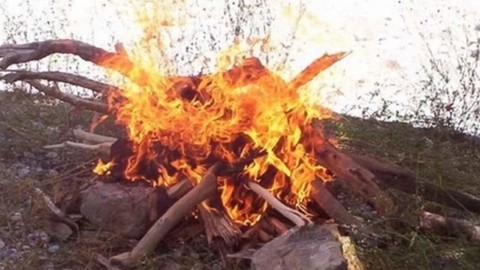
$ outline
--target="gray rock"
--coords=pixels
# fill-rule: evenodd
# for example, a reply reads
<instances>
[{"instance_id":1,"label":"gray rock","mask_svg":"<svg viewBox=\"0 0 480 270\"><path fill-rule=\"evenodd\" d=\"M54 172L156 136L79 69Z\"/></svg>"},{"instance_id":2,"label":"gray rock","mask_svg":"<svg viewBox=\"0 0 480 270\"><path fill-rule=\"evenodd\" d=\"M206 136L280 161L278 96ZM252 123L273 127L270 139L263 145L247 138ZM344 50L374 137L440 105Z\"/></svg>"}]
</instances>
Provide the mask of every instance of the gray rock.
<instances>
[{"instance_id":1,"label":"gray rock","mask_svg":"<svg viewBox=\"0 0 480 270\"><path fill-rule=\"evenodd\" d=\"M106 183L98 182L82 192L80 210L81 214L93 224L102 229L110 231L127 237L140 238L145 233L148 228L148 212L149 208L148 195L152 190L152 188L139 186L130 186L126 188L120 184L112 183Z\"/></svg>"},{"instance_id":2,"label":"gray rock","mask_svg":"<svg viewBox=\"0 0 480 270\"><path fill-rule=\"evenodd\" d=\"M42 246L49 242L50 241L50 237L49 236L46 232L42 231L36 231L32 233L30 233L27 237L27 241L30 246Z\"/></svg>"},{"instance_id":3,"label":"gray rock","mask_svg":"<svg viewBox=\"0 0 480 270\"><path fill-rule=\"evenodd\" d=\"M300 229L296 228L290 230L266 244L253 254L252 263L252 269L259 270L279 270L302 269L331 270L346 270L348 266L347 261L343 256L341 244L336 226L330 225L315 225L305 227Z\"/></svg>"},{"instance_id":4,"label":"gray rock","mask_svg":"<svg viewBox=\"0 0 480 270\"><path fill-rule=\"evenodd\" d=\"M19 212L15 212L10 218L10 220L14 222L18 222L22 220L22 214Z\"/></svg>"},{"instance_id":5,"label":"gray rock","mask_svg":"<svg viewBox=\"0 0 480 270\"><path fill-rule=\"evenodd\" d=\"M53 169L49 169L45 174L45 177L48 178L53 178L58 176L59 174L59 172Z\"/></svg>"},{"instance_id":6,"label":"gray rock","mask_svg":"<svg viewBox=\"0 0 480 270\"><path fill-rule=\"evenodd\" d=\"M53 245L49 245L47 249L49 253L54 253L60 250L60 246L57 244L51 244Z\"/></svg>"},{"instance_id":7,"label":"gray rock","mask_svg":"<svg viewBox=\"0 0 480 270\"><path fill-rule=\"evenodd\" d=\"M35 154L34 154L31 152L24 152L23 155L25 158L30 159L35 159Z\"/></svg>"},{"instance_id":8,"label":"gray rock","mask_svg":"<svg viewBox=\"0 0 480 270\"><path fill-rule=\"evenodd\" d=\"M17 175L19 178L23 178L27 176L29 173L30 175L30 169L28 167L24 167L17 170Z\"/></svg>"}]
</instances>

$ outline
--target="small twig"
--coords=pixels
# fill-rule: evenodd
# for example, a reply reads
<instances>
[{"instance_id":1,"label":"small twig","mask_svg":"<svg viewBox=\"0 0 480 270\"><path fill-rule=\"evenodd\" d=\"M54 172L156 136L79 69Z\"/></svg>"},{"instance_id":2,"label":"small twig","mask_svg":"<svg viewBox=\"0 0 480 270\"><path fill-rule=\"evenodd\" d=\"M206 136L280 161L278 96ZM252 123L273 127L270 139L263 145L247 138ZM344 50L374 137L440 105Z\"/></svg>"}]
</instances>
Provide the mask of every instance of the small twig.
<instances>
[{"instance_id":1,"label":"small twig","mask_svg":"<svg viewBox=\"0 0 480 270\"><path fill-rule=\"evenodd\" d=\"M69 147L83 149L85 150L98 151L105 153L110 153L110 150L112 143L108 142L92 145L91 144L79 143L70 141L66 141L60 144L50 145L45 146L42 148L49 149L64 148L68 146Z\"/></svg>"},{"instance_id":2,"label":"small twig","mask_svg":"<svg viewBox=\"0 0 480 270\"><path fill-rule=\"evenodd\" d=\"M102 265L108 270L119 270L121 269L115 266L111 265L108 259L102 255L98 253L95 253L95 257L96 261Z\"/></svg>"},{"instance_id":3,"label":"small twig","mask_svg":"<svg viewBox=\"0 0 480 270\"><path fill-rule=\"evenodd\" d=\"M109 142L111 143L116 142L117 138L97 134L85 131L79 128L77 128L73 130L73 132L74 136L78 139L94 143L105 143Z\"/></svg>"},{"instance_id":4,"label":"small twig","mask_svg":"<svg viewBox=\"0 0 480 270\"><path fill-rule=\"evenodd\" d=\"M44 193L41 189L37 188L35 188L35 193L40 196L43 200L46 206L54 216L57 219L62 222L68 224L66 225L72 226L76 231L78 237L79 235L79 226L73 221L69 218L67 214L54 204L51 198Z\"/></svg>"}]
</instances>

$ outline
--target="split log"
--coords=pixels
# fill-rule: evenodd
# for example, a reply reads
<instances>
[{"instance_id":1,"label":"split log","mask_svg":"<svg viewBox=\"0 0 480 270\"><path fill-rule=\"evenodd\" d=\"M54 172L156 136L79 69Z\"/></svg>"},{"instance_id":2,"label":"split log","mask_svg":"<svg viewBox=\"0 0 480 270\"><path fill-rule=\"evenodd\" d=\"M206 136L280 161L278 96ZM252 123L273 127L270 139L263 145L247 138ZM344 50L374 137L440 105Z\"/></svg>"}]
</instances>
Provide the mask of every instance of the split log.
<instances>
[{"instance_id":1,"label":"split log","mask_svg":"<svg viewBox=\"0 0 480 270\"><path fill-rule=\"evenodd\" d=\"M110 262L127 266L131 265L154 250L157 245L168 232L186 215L193 210L196 205L208 198L214 195L217 188L216 175L221 166L221 163L217 163L210 167L201 180L192 190L182 197L171 207L167 211L161 218L157 220L153 226L148 231L134 248L130 252L126 252L112 257Z\"/></svg>"},{"instance_id":2,"label":"split log","mask_svg":"<svg viewBox=\"0 0 480 270\"><path fill-rule=\"evenodd\" d=\"M382 161L369 157L356 155L352 154L351 156L360 164L374 173L375 173L385 186L402 191L409 194L420 194L424 199L459 209L463 210L465 209L476 213L480 213L480 198L476 197L472 195L436 185L417 176L415 173L386 161Z\"/></svg>"},{"instance_id":3,"label":"split log","mask_svg":"<svg viewBox=\"0 0 480 270\"><path fill-rule=\"evenodd\" d=\"M213 208L206 205L206 201L199 205L198 210L203 221L208 243L218 251L221 257L224 267L228 267L229 263L227 256L229 253L233 252L233 248L237 245L241 235L241 231L238 227L222 207L217 207ZM220 199L219 197L215 196L214 198ZM221 205L220 203L215 205Z\"/></svg>"},{"instance_id":4,"label":"split log","mask_svg":"<svg viewBox=\"0 0 480 270\"><path fill-rule=\"evenodd\" d=\"M213 208L202 203L198 208L202 219L204 223L208 243L212 244L215 238L221 238L225 243L228 247L232 247L236 246L241 235L241 232L239 228L223 209Z\"/></svg>"},{"instance_id":5,"label":"split log","mask_svg":"<svg viewBox=\"0 0 480 270\"><path fill-rule=\"evenodd\" d=\"M440 235L447 236L454 235L459 233L465 236L470 242L480 243L480 226L477 226L468 221L459 219L446 217L436 214L424 211L420 213L420 227L425 231L434 233Z\"/></svg>"}]
</instances>

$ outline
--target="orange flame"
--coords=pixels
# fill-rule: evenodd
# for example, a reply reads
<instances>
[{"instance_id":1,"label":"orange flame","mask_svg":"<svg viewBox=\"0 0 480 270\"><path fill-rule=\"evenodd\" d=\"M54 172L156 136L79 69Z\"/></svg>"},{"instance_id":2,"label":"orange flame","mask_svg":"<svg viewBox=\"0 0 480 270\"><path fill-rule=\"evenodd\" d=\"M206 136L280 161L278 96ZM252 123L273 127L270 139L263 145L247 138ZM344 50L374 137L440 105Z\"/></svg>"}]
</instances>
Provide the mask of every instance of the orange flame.
<instances>
[{"instance_id":1,"label":"orange flame","mask_svg":"<svg viewBox=\"0 0 480 270\"><path fill-rule=\"evenodd\" d=\"M249 225L255 224L269 206L248 188L244 181L256 181L285 203L305 212L310 192L310 183L317 177L329 180L326 170L317 163L311 146L314 136L310 129L314 120L332 117L332 113L302 96L299 88L313 79L316 75L344 57L344 53L325 55L314 62L289 83L263 66L256 57L239 57L236 46L219 57L218 70L224 71L197 77L166 77L153 62L147 62L148 57L133 57L131 62L106 60L110 66L117 65L128 74L130 81L121 86L122 92L110 92L109 105L116 114L117 122L127 127L128 136L134 145L124 175L131 180L144 179L161 186L171 186L185 177L198 184L210 163L218 161L232 165L257 153L262 153L241 168L239 173L219 177L219 182L222 202L231 218L240 224ZM147 179L138 172L139 165L144 159L156 164L160 176L156 179ZM100 163L94 171L103 174L113 165ZM174 168L173 174L166 166Z\"/></svg>"}]
</instances>

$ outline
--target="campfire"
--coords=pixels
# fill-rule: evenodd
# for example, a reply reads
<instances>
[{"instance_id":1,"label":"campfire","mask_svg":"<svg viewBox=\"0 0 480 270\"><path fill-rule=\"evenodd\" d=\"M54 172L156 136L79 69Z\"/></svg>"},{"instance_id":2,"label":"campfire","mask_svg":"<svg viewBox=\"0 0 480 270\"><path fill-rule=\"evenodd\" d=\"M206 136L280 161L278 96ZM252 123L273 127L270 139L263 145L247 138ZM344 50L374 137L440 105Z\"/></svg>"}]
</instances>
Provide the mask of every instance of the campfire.
<instances>
[{"instance_id":1,"label":"campfire","mask_svg":"<svg viewBox=\"0 0 480 270\"><path fill-rule=\"evenodd\" d=\"M125 138L112 138L76 129L74 133L75 137L89 143L65 142L48 148L70 146L109 152L109 160L100 160L93 170L98 176L96 182L103 184L114 182L129 185L149 185L151 192L148 214L151 225L132 250L112 257L111 262L130 265L152 251L171 230L186 217L193 215L201 220L210 243L222 243L216 246L224 257L253 239L266 242L292 228L306 227L331 221L364 234L373 234L361 219L354 216L339 202L329 186L332 181L371 204L380 217L394 214L395 204L387 189L392 188L416 195L420 185L422 194L427 199L455 207L463 207L480 213L480 200L469 195L441 188L418 179L415 174L391 164L367 157L350 154L339 149L334 140L323 133L322 120L336 118L332 112L308 99L308 83L319 74L345 57L346 53L325 54L314 61L292 79L287 81L264 66L259 59L251 56L240 59L225 57L218 72L193 76L168 76L161 73L156 67L129 55L120 44L113 53L76 40L50 40L20 45L4 45L0 47L0 69L5 69L12 65L40 59L55 53L72 54L121 74L128 79L125 83L114 86L99 82L77 75L59 72L35 72L20 70L8 72L1 78L7 82L24 81L45 94L72 104L77 107L111 117L125 129ZM39 80L68 83L90 89L102 95L104 102L83 99L61 91L57 85L46 85ZM450 221L474 239L479 239L478 231L472 234L473 225ZM424 214L420 216L435 224L435 217ZM69 219L64 213L58 213L64 220Z\"/></svg>"}]
</instances>

